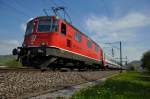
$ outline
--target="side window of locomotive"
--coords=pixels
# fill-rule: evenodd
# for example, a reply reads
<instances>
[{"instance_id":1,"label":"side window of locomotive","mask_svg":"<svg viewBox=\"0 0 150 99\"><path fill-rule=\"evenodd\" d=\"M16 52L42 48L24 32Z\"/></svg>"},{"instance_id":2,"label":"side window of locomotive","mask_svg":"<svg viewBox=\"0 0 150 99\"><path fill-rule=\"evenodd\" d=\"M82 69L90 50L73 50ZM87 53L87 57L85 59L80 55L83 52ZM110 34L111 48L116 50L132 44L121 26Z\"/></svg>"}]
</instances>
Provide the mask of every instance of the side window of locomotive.
<instances>
[{"instance_id":1,"label":"side window of locomotive","mask_svg":"<svg viewBox=\"0 0 150 99\"><path fill-rule=\"evenodd\" d=\"M81 39L81 34L77 32L75 32L75 40L78 40L76 41L81 42L82 38Z\"/></svg>"},{"instance_id":2,"label":"side window of locomotive","mask_svg":"<svg viewBox=\"0 0 150 99\"><path fill-rule=\"evenodd\" d=\"M88 48L92 48L92 43L89 39L87 42L87 46Z\"/></svg>"},{"instance_id":3,"label":"side window of locomotive","mask_svg":"<svg viewBox=\"0 0 150 99\"><path fill-rule=\"evenodd\" d=\"M53 20L52 28L52 32L57 32L58 30L58 20Z\"/></svg>"},{"instance_id":4,"label":"side window of locomotive","mask_svg":"<svg viewBox=\"0 0 150 99\"><path fill-rule=\"evenodd\" d=\"M63 23L61 23L61 33L65 35L66 35L66 25Z\"/></svg>"},{"instance_id":5,"label":"side window of locomotive","mask_svg":"<svg viewBox=\"0 0 150 99\"><path fill-rule=\"evenodd\" d=\"M26 30L25 35L31 34L33 31L33 21L30 21L27 25L27 26Z\"/></svg>"},{"instance_id":6,"label":"side window of locomotive","mask_svg":"<svg viewBox=\"0 0 150 99\"><path fill-rule=\"evenodd\" d=\"M51 30L51 20L39 20L38 28L38 32L50 32Z\"/></svg>"},{"instance_id":7,"label":"side window of locomotive","mask_svg":"<svg viewBox=\"0 0 150 99\"><path fill-rule=\"evenodd\" d=\"M98 52L99 50L99 48L96 44L95 49L95 51Z\"/></svg>"}]
</instances>

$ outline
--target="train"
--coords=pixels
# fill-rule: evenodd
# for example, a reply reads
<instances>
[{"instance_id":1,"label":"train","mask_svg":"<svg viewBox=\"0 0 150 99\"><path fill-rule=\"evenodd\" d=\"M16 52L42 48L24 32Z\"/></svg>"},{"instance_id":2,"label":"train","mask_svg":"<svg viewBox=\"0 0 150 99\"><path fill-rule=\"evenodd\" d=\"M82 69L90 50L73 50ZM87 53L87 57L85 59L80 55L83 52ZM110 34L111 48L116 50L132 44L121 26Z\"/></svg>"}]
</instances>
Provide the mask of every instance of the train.
<instances>
[{"instance_id":1,"label":"train","mask_svg":"<svg viewBox=\"0 0 150 99\"><path fill-rule=\"evenodd\" d=\"M73 68L84 69L82 68L91 69L102 69L113 68L120 69L121 67L119 64L111 60L107 59L107 58L104 53L102 47L94 41L84 33L79 30L70 23L62 18L57 16L39 16L34 18L27 23L26 31L24 36L24 40L21 47L14 48L12 52L13 54L18 56L17 60L21 62L23 66L29 66L37 68L60 68L62 67Z\"/></svg>"}]
</instances>

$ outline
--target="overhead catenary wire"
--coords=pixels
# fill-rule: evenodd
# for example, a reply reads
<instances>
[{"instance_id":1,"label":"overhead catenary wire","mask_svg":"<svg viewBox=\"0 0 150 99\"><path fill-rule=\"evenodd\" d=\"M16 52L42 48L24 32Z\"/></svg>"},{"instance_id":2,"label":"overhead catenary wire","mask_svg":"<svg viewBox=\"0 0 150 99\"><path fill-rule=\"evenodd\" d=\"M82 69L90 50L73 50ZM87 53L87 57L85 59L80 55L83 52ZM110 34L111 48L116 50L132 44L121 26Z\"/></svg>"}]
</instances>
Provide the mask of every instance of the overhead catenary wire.
<instances>
[{"instance_id":1,"label":"overhead catenary wire","mask_svg":"<svg viewBox=\"0 0 150 99\"><path fill-rule=\"evenodd\" d=\"M63 0L58 0L65 5L66 5L66 2Z\"/></svg>"},{"instance_id":2,"label":"overhead catenary wire","mask_svg":"<svg viewBox=\"0 0 150 99\"><path fill-rule=\"evenodd\" d=\"M48 9L43 9L43 11L46 15L47 17L48 15L48 14L46 10Z\"/></svg>"},{"instance_id":3,"label":"overhead catenary wire","mask_svg":"<svg viewBox=\"0 0 150 99\"><path fill-rule=\"evenodd\" d=\"M0 1L2 2L4 7L9 8L13 11L17 13L26 17L30 17L31 16L22 11L17 9L13 6L7 3L2 0Z\"/></svg>"},{"instance_id":4,"label":"overhead catenary wire","mask_svg":"<svg viewBox=\"0 0 150 99\"><path fill-rule=\"evenodd\" d=\"M66 12L68 11L64 10L66 14L69 19L71 24L72 24L72 21L70 15Z\"/></svg>"},{"instance_id":5,"label":"overhead catenary wire","mask_svg":"<svg viewBox=\"0 0 150 99\"><path fill-rule=\"evenodd\" d=\"M57 7L58 6L57 3L56 4L54 0L49 0Z\"/></svg>"},{"instance_id":6,"label":"overhead catenary wire","mask_svg":"<svg viewBox=\"0 0 150 99\"><path fill-rule=\"evenodd\" d=\"M20 7L22 8L20 9L24 8L22 9L29 11L27 12L33 13L34 11L34 10L28 7L26 7L25 3L22 1L18 0L14 0L12 1L16 3L14 4L16 4ZM42 0L42 1L43 1L44 0Z\"/></svg>"}]
</instances>

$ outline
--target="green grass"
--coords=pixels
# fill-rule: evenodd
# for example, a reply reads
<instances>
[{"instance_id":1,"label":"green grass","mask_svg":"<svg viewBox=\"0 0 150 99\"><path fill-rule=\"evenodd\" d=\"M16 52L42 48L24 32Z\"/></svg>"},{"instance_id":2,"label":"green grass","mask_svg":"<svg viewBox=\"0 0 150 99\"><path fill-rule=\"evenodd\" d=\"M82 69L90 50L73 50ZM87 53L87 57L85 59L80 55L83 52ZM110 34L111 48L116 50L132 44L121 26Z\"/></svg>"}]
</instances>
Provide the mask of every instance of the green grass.
<instances>
[{"instance_id":1,"label":"green grass","mask_svg":"<svg viewBox=\"0 0 150 99\"><path fill-rule=\"evenodd\" d=\"M5 66L8 66L10 68L18 68L22 67L22 64L14 59L10 60L5 63Z\"/></svg>"},{"instance_id":2,"label":"green grass","mask_svg":"<svg viewBox=\"0 0 150 99\"><path fill-rule=\"evenodd\" d=\"M1 55L0 58L0 66L8 66L10 68L18 68L22 67L22 64L20 62L16 61L16 57L15 57L11 55Z\"/></svg>"},{"instance_id":3,"label":"green grass","mask_svg":"<svg viewBox=\"0 0 150 99\"><path fill-rule=\"evenodd\" d=\"M107 80L105 83L97 85L93 87L90 87L86 89L84 89L76 93L72 96L72 99L150 99L150 74L134 72L125 72L127 73L122 73L118 75Z\"/></svg>"}]
</instances>

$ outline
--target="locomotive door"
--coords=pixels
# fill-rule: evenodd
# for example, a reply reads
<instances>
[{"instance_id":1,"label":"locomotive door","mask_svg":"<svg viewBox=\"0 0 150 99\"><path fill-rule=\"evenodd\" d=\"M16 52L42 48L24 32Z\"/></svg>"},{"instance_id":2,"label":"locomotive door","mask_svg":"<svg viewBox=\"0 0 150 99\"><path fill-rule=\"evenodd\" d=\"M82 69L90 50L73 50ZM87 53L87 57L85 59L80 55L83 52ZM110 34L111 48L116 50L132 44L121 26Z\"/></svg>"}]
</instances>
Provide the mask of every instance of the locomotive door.
<instances>
[{"instance_id":1,"label":"locomotive door","mask_svg":"<svg viewBox=\"0 0 150 99\"><path fill-rule=\"evenodd\" d=\"M71 40L67 39L67 47L71 48Z\"/></svg>"},{"instance_id":2,"label":"locomotive door","mask_svg":"<svg viewBox=\"0 0 150 99\"><path fill-rule=\"evenodd\" d=\"M61 24L61 33L65 35L66 37L66 46L70 48L72 47L71 37L72 36L68 33L66 24L62 23Z\"/></svg>"}]
</instances>

